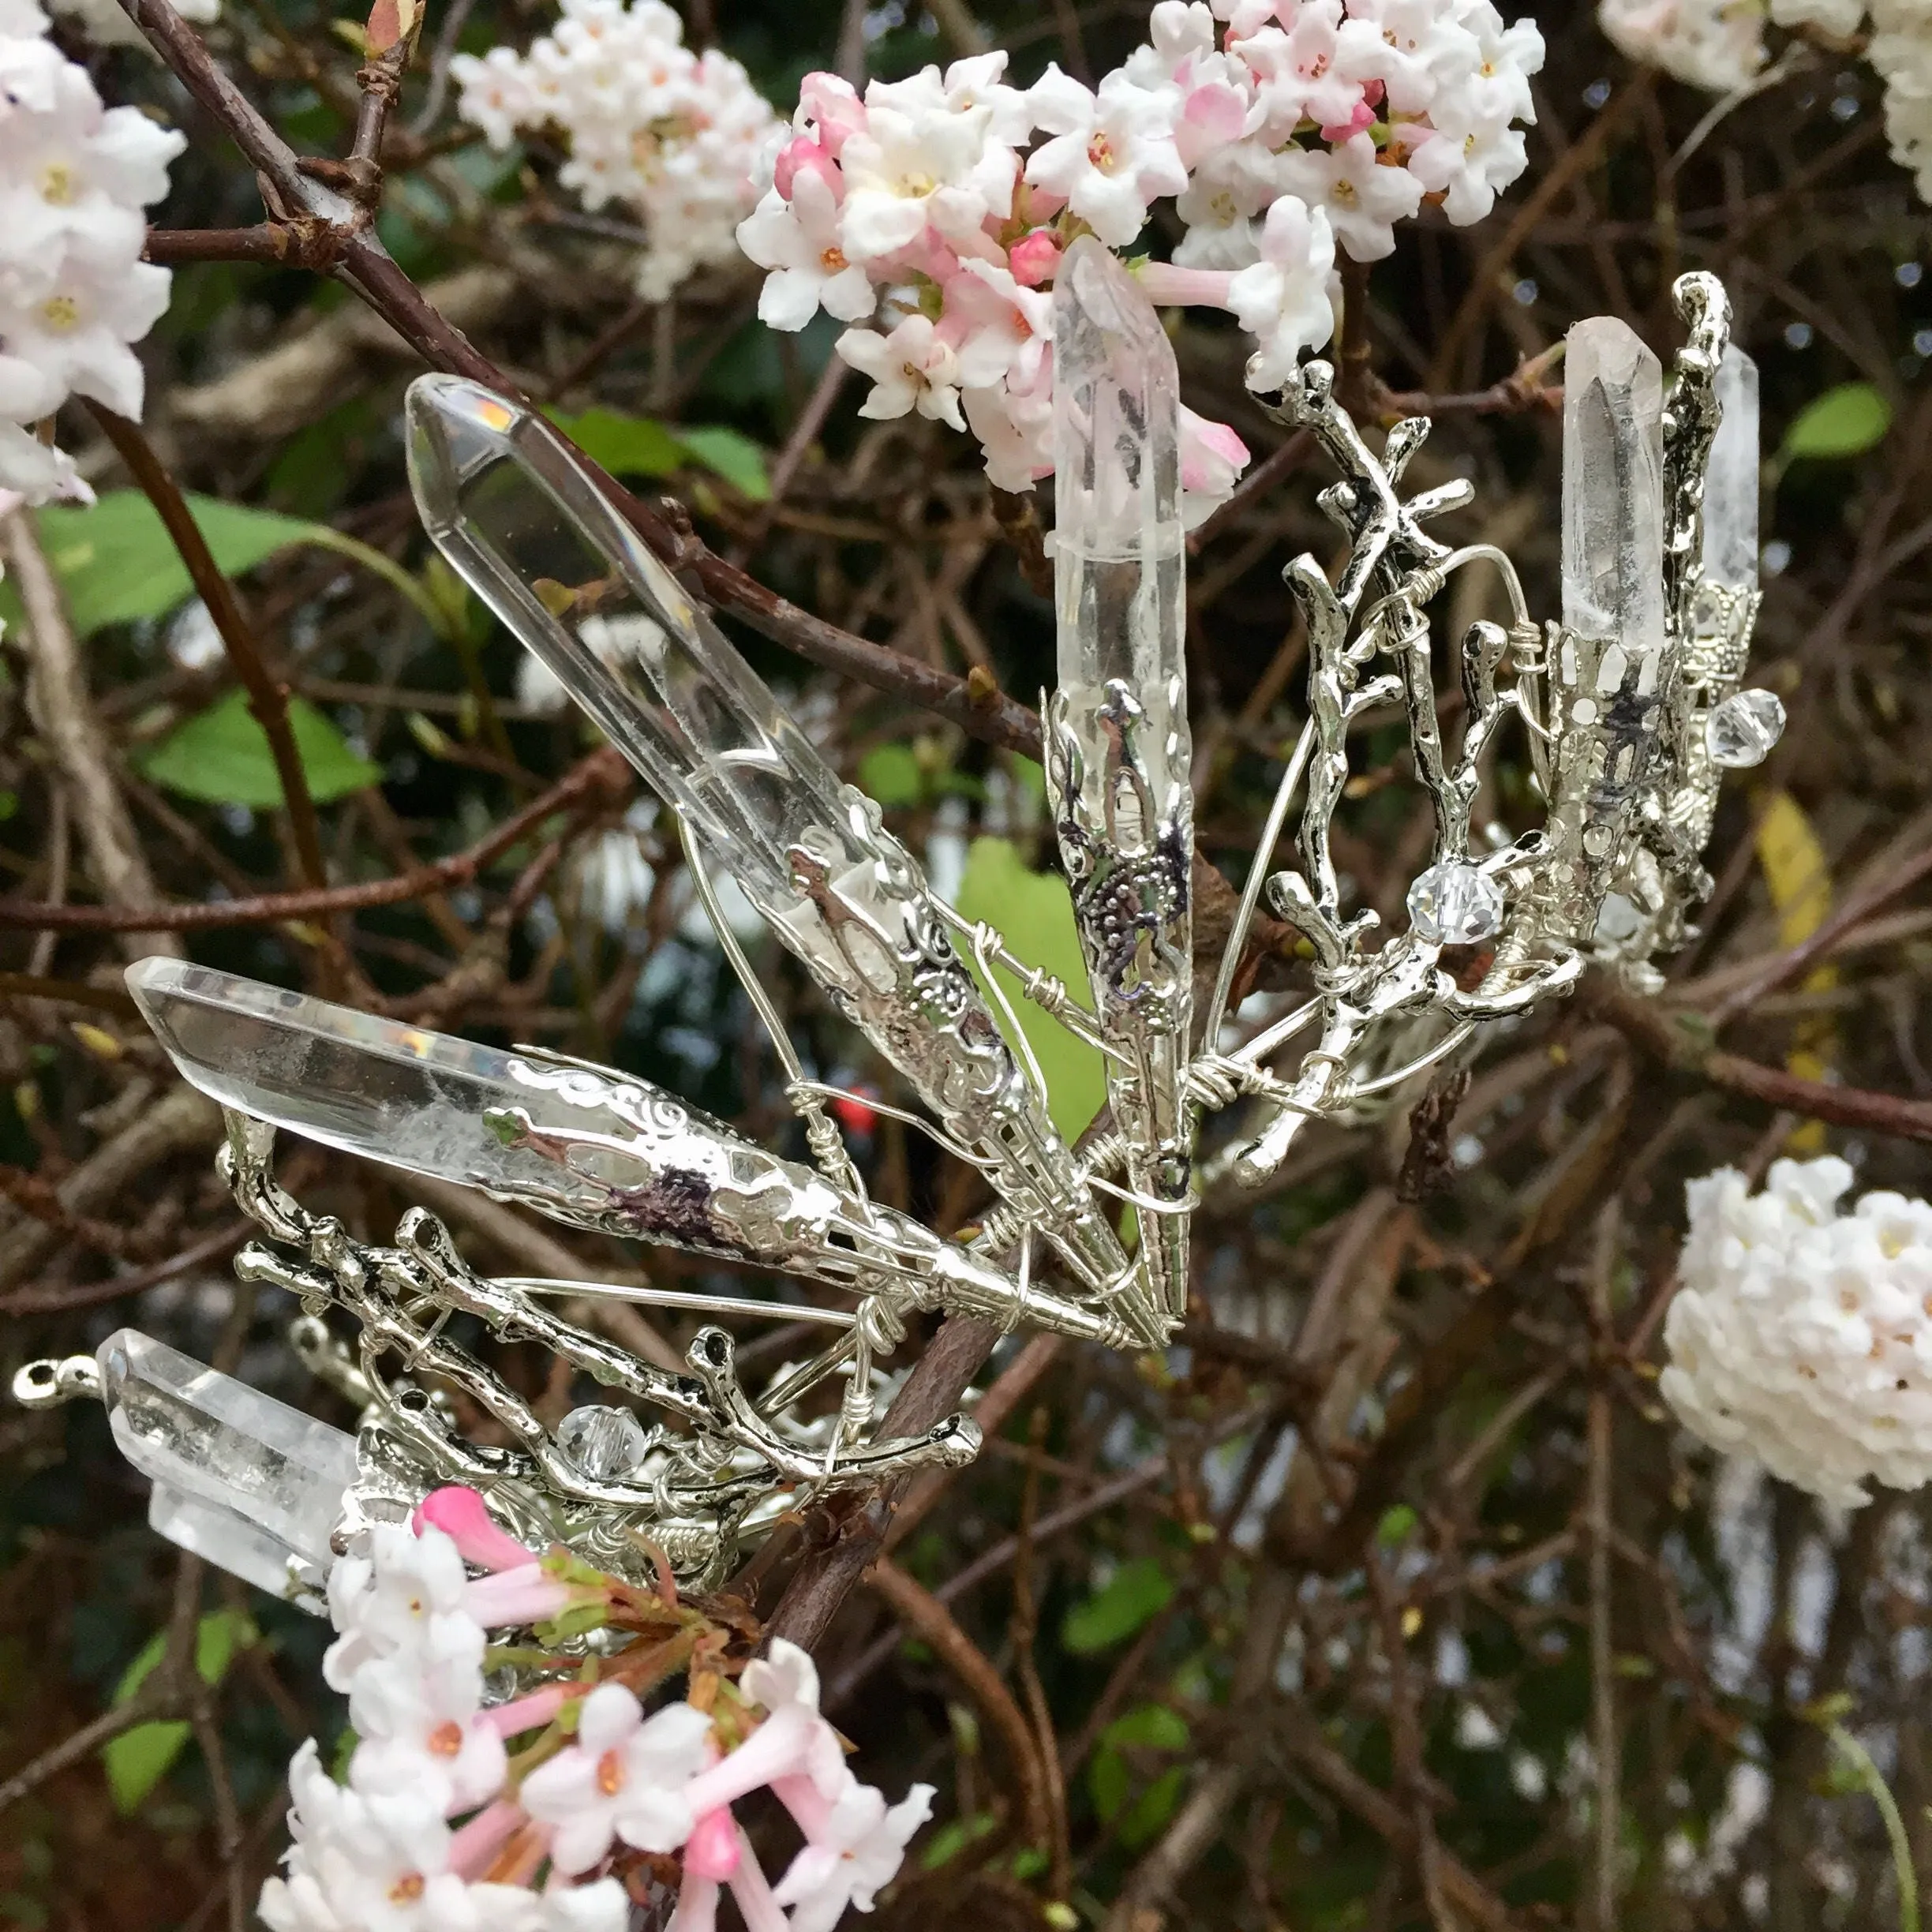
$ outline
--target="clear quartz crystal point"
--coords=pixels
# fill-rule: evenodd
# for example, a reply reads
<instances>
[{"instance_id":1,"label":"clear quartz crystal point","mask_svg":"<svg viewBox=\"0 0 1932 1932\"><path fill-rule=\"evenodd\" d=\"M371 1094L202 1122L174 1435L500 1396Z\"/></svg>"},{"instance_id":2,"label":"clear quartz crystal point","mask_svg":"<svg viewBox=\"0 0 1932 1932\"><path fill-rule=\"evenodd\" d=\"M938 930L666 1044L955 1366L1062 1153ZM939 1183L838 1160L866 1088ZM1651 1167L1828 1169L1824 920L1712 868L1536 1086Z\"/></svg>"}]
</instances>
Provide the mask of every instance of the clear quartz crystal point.
<instances>
[{"instance_id":1,"label":"clear quartz crystal point","mask_svg":"<svg viewBox=\"0 0 1932 1932\"><path fill-rule=\"evenodd\" d=\"M981 1153L1009 1200L1039 1202L1050 1236L1090 1291L1110 1287L1127 1266L1118 1242L941 925L918 862L881 824L878 806L837 779L799 727L620 515L576 454L540 415L463 378L434 374L413 382L405 404L410 485L426 530L452 567L545 665L688 826L706 866L733 881L852 1023L901 1071L951 1133Z\"/></svg>"},{"instance_id":2,"label":"clear quartz crystal point","mask_svg":"<svg viewBox=\"0 0 1932 1932\"><path fill-rule=\"evenodd\" d=\"M1753 359L1734 345L1726 348L1714 384L1721 417L1708 460L1703 499L1703 572L1705 581L1733 590L1754 591L1758 583L1760 458L1758 370Z\"/></svg>"},{"instance_id":3,"label":"clear quartz crystal point","mask_svg":"<svg viewBox=\"0 0 1932 1932\"><path fill-rule=\"evenodd\" d=\"M1563 495L1563 612L1564 627L1581 637L1617 645L1633 661L1659 661L1665 647L1663 517L1662 370L1659 360L1627 325L1617 318L1598 316L1578 323L1569 331L1565 361Z\"/></svg>"},{"instance_id":4,"label":"clear quartz crystal point","mask_svg":"<svg viewBox=\"0 0 1932 1932\"><path fill-rule=\"evenodd\" d=\"M211 968L155 957L128 968L127 982L145 1018L185 1078L226 1107L337 1148L514 1200L573 1226L795 1271L842 1290L859 1289L863 1266L903 1271L922 1283L942 1273L964 1307L1002 1311L1010 1305L1012 1283L999 1270L886 1207L859 1210L818 1172L774 1155L646 1080L604 1069L495 1048L395 1022ZM886 1252L862 1256L855 1238L874 1232Z\"/></svg>"},{"instance_id":5,"label":"clear quartz crystal point","mask_svg":"<svg viewBox=\"0 0 1932 1932\"><path fill-rule=\"evenodd\" d=\"M1070 249L1056 282L1054 359L1054 528L1058 687L1050 704L1048 751L1060 844L1099 1017L1127 1059L1109 1065L1110 1100L1128 1140L1129 1184L1148 1199L1185 1202L1189 1193L1189 1123L1182 1095L1191 1009L1192 758L1185 680L1185 549L1179 504L1179 387L1174 355L1156 312L1132 275L1099 242L1086 238ZM1143 1214L1144 1249L1156 1301L1171 1316L1186 1309L1186 1216Z\"/></svg>"},{"instance_id":6,"label":"clear quartz crystal point","mask_svg":"<svg viewBox=\"0 0 1932 1932\"><path fill-rule=\"evenodd\" d=\"M354 1438L133 1329L122 1329L103 1342L96 1356L112 1433L124 1456L155 1485L150 1522L170 1539L279 1596L299 1596L324 1577L333 1559L330 1541L358 1471Z\"/></svg>"},{"instance_id":7,"label":"clear quartz crystal point","mask_svg":"<svg viewBox=\"0 0 1932 1932\"><path fill-rule=\"evenodd\" d=\"M1436 944L1471 944L1494 934L1502 925L1505 899L1500 885L1471 863L1451 860L1433 865L1417 877L1409 889L1407 904L1412 928L1423 940Z\"/></svg>"},{"instance_id":8,"label":"clear quartz crystal point","mask_svg":"<svg viewBox=\"0 0 1932 1932\"><path fill-rule=\"evenodd\" d=\"M627 1475L641 1464L650 1447L650 1436L638 1417L631 1410L612 1406L588 1405L574 1409L562 1419L555 1432L557 1445L583 1474L601 1480Z\"/></svg>"},{"instance_id":9,"label":"clear quartz crystal point","mask_svg":"<svg viewBox=\"0 0 1932 1932\"><path fill-rule=\"evenodd\" d=\"M1726 769L1747 769L1761 764L1780 739L1787 721L1784 707L1776 693L1757 688L1736 692L1713 707L1705 721L1705 743L1713 764Z\"/></svg>"},{"instance_id":10,"label":"clear quartz crystal point","mask_svg":"<svg viewBox=\"0 0 1932 1932\"><path fill-rule=\"evenodd\" d=\"M1656 769L1671 680L1664 575L1662 378L1659 361L1620 320L1595 316L1571 328L1566 357L1563 489L1563 631L1550 668L1552 890L1538 915L1568 940L1593 932L1603 897L1624 865L1637 801Z\"/></svg>"}]
</instances>

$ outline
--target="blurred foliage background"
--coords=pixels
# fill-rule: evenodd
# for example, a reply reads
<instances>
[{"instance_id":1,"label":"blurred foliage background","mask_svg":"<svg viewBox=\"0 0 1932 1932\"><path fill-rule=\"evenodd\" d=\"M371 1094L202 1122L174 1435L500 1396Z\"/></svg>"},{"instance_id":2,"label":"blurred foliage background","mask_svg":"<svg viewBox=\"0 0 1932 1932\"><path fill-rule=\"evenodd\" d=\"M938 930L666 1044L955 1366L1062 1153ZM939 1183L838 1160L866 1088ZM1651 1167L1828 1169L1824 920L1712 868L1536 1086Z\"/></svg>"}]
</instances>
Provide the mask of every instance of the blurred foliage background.
<instances>
[{"instance_id":1,"label":"blurred foliage background","mask_svg":"<svg viewBox=\"0 0 1932 1932\"><path fill-rule=\"evenodd\" d=\"M893 1792L923 1777L941 1788L882 1926L1773 1927L1892 1923L1900 1882L1878 1807L1833 1757L1820 1720L1841 1715L1889 1780L1922 1878L1932 1878L1932 1739L1924 1709L1932 1564L1916 1497L1831 1522L1795 1493L1720 1466L1675 1430L1653 1390L1684 1180L1828 1146L1855 1160L1863 1185L1929 1191L1923 1144L1783 1114L1716 1082L1603 989L1496 1034L1449 1125L1321 1128L1260 1200L1210 1200L1185 1342L1163 1359L1065 1351L1014 1381L1002 1432L892 1553L896 1581L858 1590L821 1652L829 1709ZM1623 315L1668 356L1669 286L1688 268L1717 271L1737 305L1737 336L1763 369L1767 458L1760 677L1783 696L1792 727L1770 763L1728 788L1713 849L1717 891L1665 995L1686 1039L1852 1088L1932 1097L1924 1035L1932 910L1885 890L1932 835L1932 239L1852 54L1812 54L1692 144L1711 103L1628 68L1582 6L1552 5L1529 173L1491 219L1456 231L1431 213L1370 278L1374 375L1405 406L1445 398L1418 485L1464 474L1479 487L1458 531L1505 545L1556 608L1560 412L1536 382L1507 384L1578 317ZM528 43L553 16L515 0L436 0L388 150L382 238L403 268L634 489L675 494L720 553L849 630L1028 698L1050 680L1051 612L1028 573L1027 537L960 436L919 418L861 422L848 385L794 438L826 379L833 328L792 338L756 320L750 266L709 271L658 305L635 302L621 215L584 215L554 182L560 155L488 150L449 110L454 50ZM416 363L326 277L256 261L179 268L173 305L148 345L150 433L294 699L331 878L378 882L486 842L593 741L559 713L417 529L402 473L399 400ZM0 1923L39 1928L200 1929L245 1921L282 1843L283 1768L342 1724L312 1619L186 1563L149 1530L99 1410L0 1416ZM250 917L184 935L196 959L481 1037L530 1041L635 1069L773 1140L790 1132L777 1070L695 913L669 829L625 781L599 784L469 877L321 921ZM0 932L0 1338L9 1373L132 1323L343 1425L345 1406L305 1376L283 1339L293 1309L238 1288L225 1259L244 1232L214 1179L218 1120L182 1090L116 990L138 934ZM100 775L77 770L31 702L33 628L11 600L0 647L0 889L14 901L101 897L74 788L104 776L161 899L244 902L298 882L267 744L147 502L85 416L62 424L101 498L38 517L104 749ZM1039 772L743 633L739 639L944 886L1065 972L1068 918L1043 840ZM1327 478L1290 465L1218 522L1193 564L1190 670L1205 852L1237 883L1302 707L1300 640L1279 573L1334 535L1313 502ZM975 22L961 1L685 0L689 36L726 47L782 110L807 69L860 47L868 71L893 77L947 57ZM232 0L209 45L305 152L339 154L354 115L353 32L301 0ZM136 101L188 130L159 226L242 227L261 218L249 170L155 60L68 42L112 100ZM1395 914L1427 838L1427 811L1393 731L1354 784L1337 844L1360 902ZM1142 36L1140 0L975 0L1023 81L1051 59L1098 74ZM488 1204L431 1200L496 1264L702 1285L719 1272L676 1257L566 1239ZM848 1109L870 1182L949 1230L982 1206L971 1180L893 1122ZM1176 330L1189 399L1235 424L1260 461L1282 436L1241 388L1233 324L1191 314ZM424 1196L316 1150L285 1151L283 1178L310 1204L380 1238ZM889 1076L767 947L758 954L811 1059L827 1076L889 1090ZM96 1747L174 1634L207 1694ZM1098 1099L1094 1069L1064 1046L1050 1067L1062 1125L1077 1128ZM1770 967L1835 910L1885 893L1801 975ZM500 1350L506 1374L560 1414L573 1391L534 1354ZM1507 766L1487 804L1499 820L1527 802ZM1440 615L1444 637L1482 612L1480 584ZM1292 957L1260 962L1262 994L1300 983Z\"/></svg>"}]
</instances>

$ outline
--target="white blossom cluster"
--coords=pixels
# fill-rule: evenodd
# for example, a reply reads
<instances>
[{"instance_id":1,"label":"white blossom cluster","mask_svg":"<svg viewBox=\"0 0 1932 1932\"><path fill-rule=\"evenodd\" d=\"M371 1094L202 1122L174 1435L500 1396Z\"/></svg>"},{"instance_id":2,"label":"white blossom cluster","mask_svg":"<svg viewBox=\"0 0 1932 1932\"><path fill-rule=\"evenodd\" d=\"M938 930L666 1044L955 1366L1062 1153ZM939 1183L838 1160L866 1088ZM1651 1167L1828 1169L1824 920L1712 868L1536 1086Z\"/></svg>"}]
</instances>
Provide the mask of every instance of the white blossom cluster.
<instances>
[{"instance_id":1,"label":"white blossom cluster","mask_svg":"<svg viewBox=\"0 0 1932 1932\"><path fill-rule=\"evenodd\" d=\"M1870 35L1863 51L1884 84L1883 112L1893 159L1912 171L1919 198L1932 203L1932 9L1922 0L1769 0L1768 10L1756 0L1599 0L1598 21L1606 35L1627 56L1710 92L1728 95L1746 88L1766 64L1765 25L1813 32L1831 44L1849 43L1863 30Z\"/></svg>"},{"instance_id":2,"label":"white blossom cluster","mask_svg":"<svg viewBox=\"0 0 1932 1932\"><path fill-rule=\"evenodd\" d=\"M145 335L168 304L170 275L140 260L148 228L143 209L167 195L168 165L185 143L132 107L104 108L89 75L47 39L48 21L33 0L6 0L0 6L0 485L38 503L59 494L90 497L66 455L33 432L71 395L86 396L131 419L142 414L144 373L129 345Z\"/></svg>"},{"instance_id":3,"label":"white blossom cluster","mask_svg":"<svg viewBox=\"0 0 1932 1932\"><path fill-rule=\"evenodd\" d=\"M861 414L886 419L916 411L976 435L996 485L1021 490L1050 470L1051 286L1065 248L1089 233L1115 250L1135 245L1156 201L1171 197L1185 232L1170 261L1134 264L1153 301L1224 308L1257 340L1247 379L1256 390L1274 389L1333 329L1335 249L1365 262L1392 252L1395 224L1433 200L1458 225L1480 219L1526 164L1520 124L1534 118L1529 83L1544 51L1533 23L1507 26L1488 0L1159 0L1146 43L1092 89L1053 66L1026 91L1006 84L1005 54L994 52L857 92L833 74L807 77L789 142L776 154L758 208L738 230L747 254L769 271L759 312L773 328L801 329L818 309L850 324L837 353L874 383ZM1196 519L1230 491L1248 455L1233 429L1183 411L1182 481Z\"/></svg>"},{"instance_id":4,"label":"white blossom cluster","mask_svg":"<svg viewBox=\"0 0 1932 1932\"><path fill-rule=\"evenodd\" d=\"M324 1661L326 1681L346 1695L355 1742L342 1784L324 1769L314 1739L302 1745L290 1768L291 1844L285 1874L267 1881L257 1909L269 1932L626 1932L631 1896L611 1863L626 1852L681 1853L683 1875L671 1932L714 1932L721 1891L729 1889L748 1932L830 1932L849 1907L869 1911L930 1810L930 1787L919 1785L896 1807L852 1774L838 1735L818 1713L817 1677L809 1656L780 1641L710 1712L679 1701L649 1713L623 1681L624 1651L605 1658L603 1681L586 1681L581 1655L559 1656L554 1679L507 1703L485 1704L484 1664L488 1634L594 1611L606 1580L569 1559L540 1559L494 1525L476 1491L452 1487L433 1492L410 1525L376 1525L367 1556L342 1558L329 1575L328 1602L339 1636ZM775 1886L767 1880L731 1807L765 1788L773 1791L801 1830L804 1844Z\"/></svg>"},{"instance_id":5,"label":"white blossom cluster","mask_svg":"<svg viewBox=\"0 0 1932 1932\"><path fill-rule=\"evenodd\" d=\"M1867 1501L1866 1481L1913 1489L1932 1479L1932 1204L1890 1192L1866 1194L1848 1214L1837 1208L1854 1176L1842 1159L1774 1163L1763 1193L1753 1196L1743 1175L1727 1168L1690 1183L1687 1191L1689 1229L1664 1333L1670 1361L1660 1380L1662 1392L1684 1425L1717 1448L1755 1458L1778 1477L1845 1508Z\"/></svg>"},{"instance_id":6,"label":"white blossom cluster","mask_svg":"<svg viewBox=\"0 0 1932 1932\"><path fill-rule=\"evenodd\" d=\"M145 37L117 0L51 0L55 11L99 47L129 46L151 51ZM197 24L210 24L220 17L220 0L180 0L174 10L184 19Z\"/></svg>"},{"instance_id":7,"label":"white blossom cluster","mask_svg":"<svg viewBox=\"0 0 1932 1932\"><path fill-rule=\"evenodd\" d=\"M499 46L484 57L457 56L450 69L459 88L458 112L501 150L519 129L556 129L567 140L571 155L559 178L593 212L615 201L637 212L650 239L636 272L638 294L661 300L698 268L735 258L734 227L751 203L751 178L781 125L739 62L713 49L698 56L683 44L680 17L661 0L563 0L560 23L523 54Z\"/></svg>"}]
</instances>

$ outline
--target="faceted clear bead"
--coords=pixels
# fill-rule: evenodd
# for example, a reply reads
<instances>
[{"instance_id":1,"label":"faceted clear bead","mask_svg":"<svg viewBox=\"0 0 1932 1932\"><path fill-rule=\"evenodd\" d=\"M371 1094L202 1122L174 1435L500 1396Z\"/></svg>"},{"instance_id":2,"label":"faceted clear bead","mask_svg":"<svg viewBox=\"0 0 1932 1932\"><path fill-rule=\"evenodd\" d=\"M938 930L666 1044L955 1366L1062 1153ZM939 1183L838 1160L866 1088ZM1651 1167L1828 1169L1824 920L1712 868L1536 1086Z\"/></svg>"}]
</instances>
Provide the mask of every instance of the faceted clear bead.
<instances>
[{"instance_id":1,"label":"faceted clear bead","mask_svg":"<svg viewBox=\"0 0 1932 1932\"><path fill-rule=\"evenodd\" d=\"M354 1438L130 1328L111 1335L97 1352L103 1392L116 1443L131 1463L156 1484L157 1498L150 1518L164 1534L279 1594L288 1594L288 1559L324 1574L334 1559L329 1541L359 1470Z\"/></svg>"},{"instance_id":2,"label":"faceted clear bead","mask_svg":"<svg viewBox=\"0 0 1932 1932\"><path fill-rule=\"evenodd\" d=\"M1473 865L1461 861L1448 861L1428 867L1413 881L1406 898L1412 928L1425 942L1443 944L1471 944L1496 934L1501 924L1505 902L1500 886Z\"/></svg>"},{"instance_id":3,"label":"faceted clear bead","mask_svg":"<svg viewBox=\"0 0 1932 1932\"><path fill-rule=\"evenodd\" d=\"M1705 729L1706 747L1713 764L1726 769L1746 769L1760 765L1780 739L1787 721L1784 707L1775 693L1762 688L1739 691L1720 702L1708 716Z\"/></svg>"},{"instance_id":4,"label":"faceted clear bead","mask_svg":"<svg viewBox=\"0 0 1932 1932\"><path fill-rule=\"evenodd\" d=\"M556 1430L556 1444L584 1475L599 1479L627 1477L640 1465L650 1446L650 1436L638 1417L628 1409L590 1404L575 1409L564 1417Z\"/></svg>"}]
</instances>

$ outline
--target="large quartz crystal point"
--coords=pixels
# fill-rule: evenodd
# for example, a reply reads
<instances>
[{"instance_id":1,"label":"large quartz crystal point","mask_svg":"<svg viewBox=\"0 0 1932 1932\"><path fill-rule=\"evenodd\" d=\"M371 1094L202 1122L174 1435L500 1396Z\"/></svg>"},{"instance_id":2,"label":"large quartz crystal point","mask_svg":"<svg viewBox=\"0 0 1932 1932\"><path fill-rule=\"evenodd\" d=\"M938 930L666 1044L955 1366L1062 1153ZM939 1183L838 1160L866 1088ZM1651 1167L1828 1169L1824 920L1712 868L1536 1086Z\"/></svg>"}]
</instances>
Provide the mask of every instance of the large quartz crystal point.
<instances>
[{"instance_id":1,"label":"large quartz crystal point","mask_svg":"<svg viewBox=\"0 0 1932 1932\"><path fill-rule=\"evenodd\" d=\"M131 1328L109 1335L97 1353L103 1394L115 1441L129 1461L155 1485L150 1520L165 1536L275 1594L298 1597L313 1590L334 1560L330 1542L358 1468L354 1438Z\"/></svg>"},{"instance_id":2,"label":"large quartz crystal point","mask_svg":"<svg viewBox=\"0 0 1932 1932\"><path fill-rule=\"evenodd\" d=\"M1185 550L1179 503L1179 385L1174 353L1155 311L1132 275L1099 242L1087 238L1070 249L1056 282L1054 426L1058 688L1050 707L1048 747L1060 844L1099 1019L1127 1060L1109 1064L1110 1099L1128 1142L1129 1183L1150 1199L1184 1203L1189 1191L1189 1120L1182 1095L1191 1013L1191 753L1185 680ZM1186 1309L1187 1217L1142 1212L1143 1245L1155 1301L1171 1316Z\"/></svg>"},{"instance_id":3,"label":"large quartz crystal point","mask_svg":"<svg viewBox=\"0 0 1932 1932\"><path fill-rule=\"evenodd\" d=\"M1565 363L1563 496L1563 610L1564 627L1582 638L1618 645L1630 659L1661 660L1666 635L1663 562L1662 371L1658 359L1623 322L1600 316L1578 323L1569 331Z\"/></svg>"},{"instance_id":4,"label":"large quartz crystal point","mask_svg":"<svg viewBox=\"0 0 1932 1932\"><path fill-rule=\"evenodd\" d=\"M577 454L539 414L465 379L434 374L412 383L406 404L410 484L426 529L451 566L550 670L687 826L706 865L732 878L843 1012L901 1072L951 1133L979 1152L1009 1200L1039 1206L1039 1220L1090 1291L1110 1287L1127 1266L1118 1241L939 922L919 863L881 824L878 806L839 781L790 715L620 515Z\"/></svg>"},{"instance_id":5,"label":"large quartz crystal point","mask_svg":"<svg viewBox=\"0 0 1932 1932\"><path fill-rule=\"evenodd\" d=\"M1571 329L1566 361L1563 500L1563 635L1552 668L1551 866L1535 921L1559 942L1582 943L1594 932L1604 898L1628 860L1638 799L1656 776L1671 676L1664 564L1664 481L1661 369L1657 359L1621 320L1597 316Z\"/></svg>"},{"instance_id":6,"label":"large quartz crystal point","mask_svg":"<svg viewBox=\"0 0 1932 1932\"><path fill-rule=\"evenodd\" d=\"M1703 571L1705 582L1736 591L1755 591L1758 582L1760 457L1758 372L1753 359L1734 345L1728 347L1717 374L1715 388L1721 417L1709 459L1703 500Z\"/></svg>"}]
</instances>

